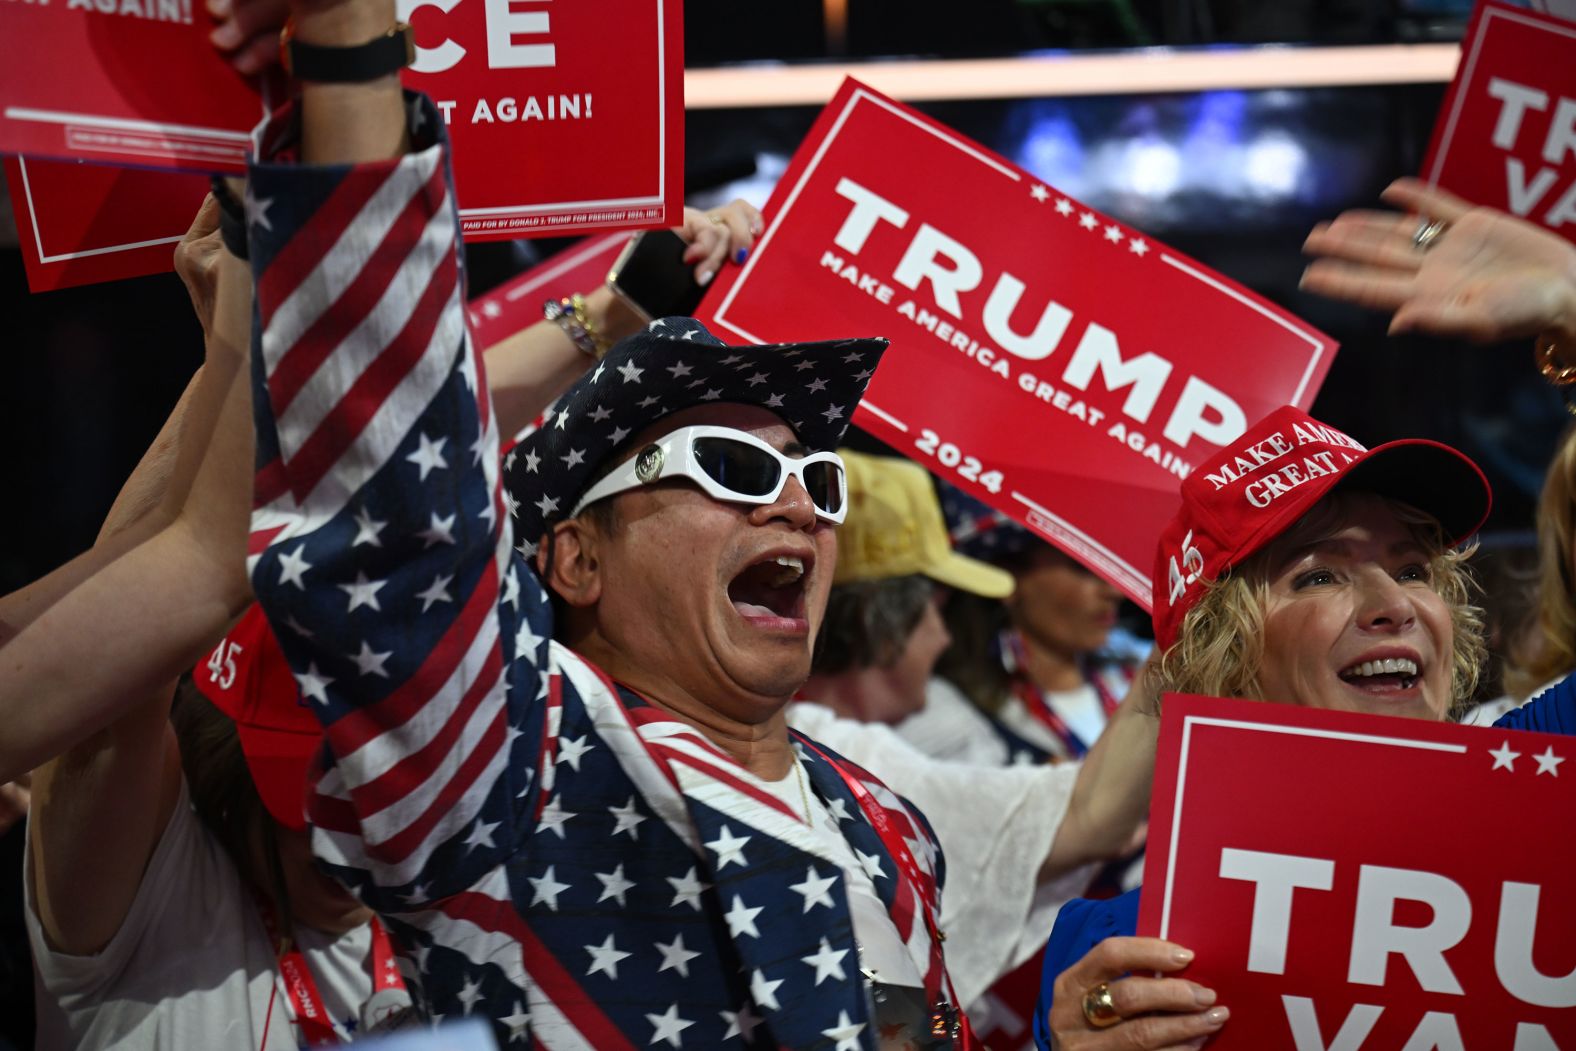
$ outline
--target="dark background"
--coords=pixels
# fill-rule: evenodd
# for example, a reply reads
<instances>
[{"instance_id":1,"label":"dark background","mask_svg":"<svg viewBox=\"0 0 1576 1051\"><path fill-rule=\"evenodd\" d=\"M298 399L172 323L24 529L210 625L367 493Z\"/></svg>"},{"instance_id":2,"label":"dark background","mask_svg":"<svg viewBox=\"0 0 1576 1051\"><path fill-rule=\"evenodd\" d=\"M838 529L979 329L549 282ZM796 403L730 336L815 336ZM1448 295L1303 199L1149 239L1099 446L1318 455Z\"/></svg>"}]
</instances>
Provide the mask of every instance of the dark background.
<instances>
[{"instance_id":1,"label":"dark background","mask_svg":"<svg viewBox=\"0 0 1576 1051\"><path fill-rule=\"evenodd\" d=\"M1300 242L1312 224L1350 207L1371 206L1391 178L1419 170L1444 87L1430 85L927 103L920 108L1005 155L1048 183L1206 263L1325 330L1343 344L1312 411L1370 445L1396 437L1427 436L1459 446L1485 467L1497 496L1484 547L1513 555L1524 551L1543 468L1569 415L1531 367L1528 346L1481 348L1425 339L1386 339L1383 318L1300 294ZM89 546L119 485L151 439L201 357L200 333L178 278L167 275L32 296L12 236L0 250L0 472L0 594L29 582ZM1302 0L1270 3L1059 0L775 0L767 4L688 0L685 11L687 65L908 56L940 58L1012 55L1057 49L1290 44L1355 44L1458 39L1471 5L1460 0ZM760 205L817 112L809 108L691 112L687 118L687 187L703 206L740 194ZM471 248L471 294L483 292L563 244L539 241ZM30 1046L26 961L14 957L0 965L0 1039ZM0 893L0 958L18 943L17 894ZM19 829L0 843L0 884L18 875Z\"/></svg>"}]
</instances>

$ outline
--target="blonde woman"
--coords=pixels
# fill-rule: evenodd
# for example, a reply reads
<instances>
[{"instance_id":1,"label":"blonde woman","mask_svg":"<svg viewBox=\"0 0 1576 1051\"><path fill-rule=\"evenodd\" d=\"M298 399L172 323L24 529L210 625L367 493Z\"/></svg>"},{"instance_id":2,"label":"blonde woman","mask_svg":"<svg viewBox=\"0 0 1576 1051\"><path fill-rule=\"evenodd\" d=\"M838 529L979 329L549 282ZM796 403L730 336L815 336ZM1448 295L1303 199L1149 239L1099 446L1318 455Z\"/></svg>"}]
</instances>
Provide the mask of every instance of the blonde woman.
<instances>
[{"instance_id":1,"label":"blonde woman","mask_svg":"<svg viewBox=\"0 0 1576 1051\"><path fill-rule=\"evenodd\" d=\"M1539 560L1535 627L1529 640L1511 654L1511 663L1506 669L1505 684L1510 697L1519 702L1538 694L1576 669L1576 545L1576 428L1566 433L1547 470L1537 516Z\"/></svg>"},{"instance_id":2,"label":"blonde woman","mask_svg":"<svg viewBox=\"0 0 1576 1051\"><path fill-rule=\"evenodd\" d=\"M1392 442L1371 450L1289 406L1268 417L1182 484L1182 508L1161 539L1156 562L1154 615L1163 689L1435 720L1448 719L1471 693L1484 654L1480 613L1469 602L1469 579L1458 547L1480 527L1490 506L1489 488L1477 466L1453 448L1422 440ZM1040 1048L1070 1051L1199 1047L1228 1021L1230 1010L1210 989L1182 978L1121 977L1149 972L1177 973L1193 959L1187 948L1158 939L1129 937L1136 925L1136 893L1106 902L1075 902L1064 908L1048 948L1035 1034ZM1576 733L1576 696L1560 691L1510 714L1497 725Z\"/></svg>"}]
</instances>

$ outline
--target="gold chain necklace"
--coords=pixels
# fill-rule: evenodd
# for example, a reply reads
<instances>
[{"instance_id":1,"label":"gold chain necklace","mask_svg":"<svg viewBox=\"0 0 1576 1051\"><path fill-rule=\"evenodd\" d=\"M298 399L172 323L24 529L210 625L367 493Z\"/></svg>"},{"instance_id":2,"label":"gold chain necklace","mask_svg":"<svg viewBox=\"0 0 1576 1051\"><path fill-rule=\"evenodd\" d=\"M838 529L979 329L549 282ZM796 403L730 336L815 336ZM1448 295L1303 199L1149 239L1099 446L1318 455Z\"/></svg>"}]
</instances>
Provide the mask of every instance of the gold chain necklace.
<instances>
[{"instance_id":1,"label":"gold chain necklace","mask_svg":"<svg viewBox=\"0 0 1576 1051\"><path fill-rule=\"evenodd\" d=\"M802 801L805 811L805 818L807 825L813 825L813 818L806 788L806 778L803 768L803 761L795 751L794 756L794 764Z\"/></svg>"}]
</instances>

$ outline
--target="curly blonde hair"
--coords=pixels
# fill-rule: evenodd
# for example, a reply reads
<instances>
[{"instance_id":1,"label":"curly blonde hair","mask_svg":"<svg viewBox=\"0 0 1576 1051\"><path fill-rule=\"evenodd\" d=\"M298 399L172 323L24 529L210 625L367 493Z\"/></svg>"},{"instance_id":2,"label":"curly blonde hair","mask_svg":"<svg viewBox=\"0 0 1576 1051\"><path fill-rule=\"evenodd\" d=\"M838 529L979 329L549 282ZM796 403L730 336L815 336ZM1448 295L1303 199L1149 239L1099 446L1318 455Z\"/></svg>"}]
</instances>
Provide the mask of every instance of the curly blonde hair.
<instances>
[{"instance_id":1,"label":"curly blonde hair","mask_svg":"<svg viewBox=\"0 0 1576 1051\"><path fill-rule=\"evenodd\" d=\"M1274 551L1265 548L1249 558L1241 566L1207 585L1205 592L1184 617L1176 642L1160 657L1159 690L1230 698L1263 699L1258 675L1264 654L1264 623ZM1430 583L1449 608L1453 633L1450 718L1457 718L1471 701L1487 652L1483 635L1484 613L1470 601L1476 586L1467 564L1476 543L1457 549L1448 548L1435 518L1401 502L1385 498L1386 503L1429 553ZM1344 493L1322 501L1282 536L1287 538L1314 533L1331 525L1341 514Z\"/></svg>"},{"instance_id":2,"label":"curly blonde hair","mask_svg":"<svg viewBox=\"0 0 1576 1051\"><path fill-rule=\"evenodd\" d=\"M1522 701L1545 684L1576 669L1576 577L1572 563L1573 547L1576 543L1576 427L1567 431L1546 473L1537 515L1538 547L1537 632L1525 646L1513 646L1504 676L1507 692Z\"/></svg>"}]
</instances>

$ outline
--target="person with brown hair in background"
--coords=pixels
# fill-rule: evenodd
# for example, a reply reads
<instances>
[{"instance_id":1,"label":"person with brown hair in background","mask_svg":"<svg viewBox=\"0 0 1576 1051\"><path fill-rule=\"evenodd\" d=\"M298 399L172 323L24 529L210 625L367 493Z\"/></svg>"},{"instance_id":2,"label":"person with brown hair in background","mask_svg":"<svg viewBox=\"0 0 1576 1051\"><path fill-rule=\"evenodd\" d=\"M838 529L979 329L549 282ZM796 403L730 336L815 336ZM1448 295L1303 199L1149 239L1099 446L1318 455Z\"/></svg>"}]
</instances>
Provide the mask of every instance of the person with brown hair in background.
<instances>
[{"instance_id":1,"label":"person with brown hair in background","mask_svg":"<svg viewBox=\"0 0 1576 1051\"><path fill-rule=\"evenodd\" d=\"M1059 761L1085 756L1126 694L1148 651L1147 644L1118 629L1119 590L1001 513L948 486L941 495L954 547L959 553L994 564L1013 576L1014 592L1000 605L962 597L947 614L956 645L942 657L938 670L996 723L996 731L1014 757ZM909 737L939 735L922 717L899 730Z\"/></svg>"}]
</instances>

